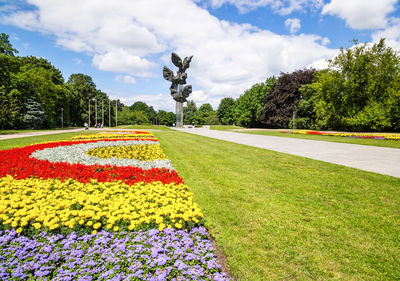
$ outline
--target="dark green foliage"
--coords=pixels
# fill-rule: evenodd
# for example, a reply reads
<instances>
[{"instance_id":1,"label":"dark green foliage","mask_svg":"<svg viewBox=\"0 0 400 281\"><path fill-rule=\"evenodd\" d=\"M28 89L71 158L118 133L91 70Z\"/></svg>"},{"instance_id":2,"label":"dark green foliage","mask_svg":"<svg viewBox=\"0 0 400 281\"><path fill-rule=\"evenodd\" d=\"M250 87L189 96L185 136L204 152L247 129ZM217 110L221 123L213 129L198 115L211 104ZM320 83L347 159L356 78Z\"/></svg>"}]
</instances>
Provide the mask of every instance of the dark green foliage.
<instances>
[{"instance_id":1,"label":"dark green foliage","mask_svg":"<svg viewBox=\"0 0 400 281\"><path fill-rule=\"evenodd\" d=\"M103 122L102 113L104 108L104 120L108 120L108 96L104 93L97 89L91 77L83 74L72 74L65 84L61 71L44 58L38 58L33 56L23 57L15 57L14 54L18 52L12 46L8 40L8 35L0 33L0 79L1 91L0 104L2 107L0 110L0 124L2 128L22 128L27 125L30 127L52 127L59 126L61 121L61 110L63 110L63 120L64 126L83 126L84 122L88 122L88 110L89 100L91 100L91 119L94 123L96 112L93 99L97 99L97 118L98 122ZM112 123L115 117L113 107L111 107ZM43 110L44 115L37 114ZM36 113L30 114L31 109ZM104 107L102 106L102 101L104 101Z\"/></svg>"},{"instance_id":2,"label":"dark green foliage","mask_svg":"<svg viewBox=\"0 0 400 281\"><path fill-rule=\"evenodd\" d=\"M66 84L69 85L71 90L70 95L71 102L70 103L70 114L71 118L70 122L75 125L82 126L84 122L88 122L88 115L89 99L91 102L91 123L93 124L95 121L95 103L93 99L101 100L97 96L96 86L91 77L84 74L79 73L75 74L71 74ZM106 119L108 119L108 96L105 101L106 109L107 107ZM99 110L99 106L97 109Z\"/></svg>"},{"instance_id":3,"label":"dark green foliage","mask_svg":"<svg viewBox=\"0 0 400 281\"><path fill-rule=\"evenodd\" d=\"M20 94L17 90L13 90L9 93L6 92L4 87L0 87L0 124L2 131L6 127L12 127L18 124L18 121L21 121L21 107L18 98Z\"/></svg>"},{"instance_id":4,"label":"dark green foliage","mask_svg":"<svg viewBox=\"0 0 400 281\"><path fill-rule=\"evenodd\" d=\"M41 128L46 118L45 113L40 102L30 99L28 99L25 106L25 113L23 116L23 118L25 122L27 128L32 129L37 129Z\"/></svg>"},{"instance_id":5,"label":"dark green foliage","mask_svg":"<svg viewBox=\"0 0 400 281\"><path fill-rule=\"evenodd\" d=\"M9 35L8 35L4 33L0 33L0 54L4 54L8 56L15 56L13 55L19 52L15 49L14 49L12 45L9 41Z\"/></svg>"},{"instance_id":6,"label":"dark green foliage","mask_svg":"<svg viewBox=\"0 0 400 281\"><path fill-rule=\"evenodd\" d=\"M212 107L209 103L204 103L206 104L201 105L199 109L196 112L193 118L193 122L197 125L212 125L219 124L219 120L218 120L216 112L214 111Z\"/></svg>"},{"instance_id":7,"label":"dark green foliage","mask_svg":"<svg viewBox=\"0 0 400 281\"><path fill-rule=\"evenodd\" d=\"M219 106L217 110L217 116L220 121L223 125L232 125L234 122L234 120L235 100L234 99L230 97L226 97L221 100Z\"/></svg>"},{"instance_id":8,"label":"dark green foliage","mask_svg":"<svg viewBox=\"0 0 400 281\"><path fill-rule=\"evenodd\" d=\"M145 113L149 121L153 121L156 118L157 114L153 107L152 106L148 106L146 103L139 101L137 102L136 102L132 105L129 107L131 111L141 111Z\"/></svg>"},{"instance_id":9,"label":"dark green foliage","mask_svg":"<svg viewBox=\"0 0 400 281\"><path fill-rule=\"evenodd\" d=\"M299 90L302 85L311 83L314 71L314 69L305 69L303 70L298 70L292 73L281 73L276 83L272 88L270 94L266 96L265 103L260 113L260 120L267 128L287 128L291 119L296 111L299 102L301 98L301 95Z\"/></svg>"},{"instance_id":10,"label":"dark green foliage","mask_svg":"<svg viewBox=\"0 0 400 281\"><path fill-rule=\"evenodd\" d=\"M316 116L316 123L318 128L336 130L365 131L400 131L400 59L398 54L389 47L385 46L383 38L379 43L373 45L359 44L348 50L341 49L340 54L334 59L330 61L330 69L317 75L314 82L307 91L313 92L315 96L313 100Z\"/></svg>"},{"instance_id":11,"label":"dark green foliage","mask_svg":"<svg viewBox=\"0 0 400 281\"><path fill-rule=\"evenodd\" d=\"M197 107L195 102L192 100L188 100L186 106L183 107L184 120L184 124L186 125L191 124L195 122L194 117L197 111Z\"/></svg>"},{"instance_id":12,"label":"dark green foliage","mask_svg":"<svg viewBox=\"0 0 400 281\"><path fill-rule=\"evenodd\" d=\"M118 112L118 123L121 125L138 125L145 124L149 123L149 120L145 112L138 110L132 111L130 107L124 106L121 111Z\"/></svg>"},{"instance_id":13,"label":"dark green foliage","mask_svg":"<svg viewBox=\"0 0 400 281\"><path fill-rule=\"evenodd\" d=\"M234 121L236 125L240 125L246 127L256 127L260 126L261 120L259 119L260 111L264 105L266 96L268 96L271 89L276 83L276 77L269 77L265 82L256 84L254 85L237 99L235 105L234 117Z\"/></svg>"},{"instance_id":14,"label":"dark green foliage","mask_svg":"<svg viewBox=\"0 0 400 281\"><path fill-rule=\"evenodd\" d=\"M173 125L176 121L176 115L172 112L167 112L163 110L159 110L157 114L157 124L155 125L160 125L173 126Z\"/></svg>"}]
</instances>

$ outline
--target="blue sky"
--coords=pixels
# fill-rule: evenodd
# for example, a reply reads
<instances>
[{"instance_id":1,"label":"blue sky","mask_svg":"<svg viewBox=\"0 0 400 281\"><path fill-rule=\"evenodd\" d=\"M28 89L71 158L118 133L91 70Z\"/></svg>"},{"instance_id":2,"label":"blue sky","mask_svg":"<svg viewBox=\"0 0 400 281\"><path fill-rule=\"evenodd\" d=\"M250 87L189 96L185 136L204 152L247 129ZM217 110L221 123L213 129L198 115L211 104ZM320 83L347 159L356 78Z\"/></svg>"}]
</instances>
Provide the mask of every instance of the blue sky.
<instances>
[{"instance_id":1,"label":"blue sky","mask_svg":"<svg viewBox=\"0 0 400 281\"><path fill-rule=\"evenodd\" d=\"M171 52L176 52L182 57L194 55L189 71L187 82L193 85L192 99L199 105L208 102L216 109L221 98L229 96L236 98L255 83L264 81L267 77L308 67L322 68L327 66L326 59L333 58L341 47L348 48L352 46L351 39L357 39L361 42L376 42L384 36L388 44L396 50L400 50L400 6L397 0L192 0L88 0L51 1L47 0L8 1L0 0L0 31L10 35L10 40L21 56L33 55L46 58L63 73L65 80L73 73L83 73L91 76L98 87L112 98L118 98L128 105L136 101L143 101L159 109L174 111L174 102L169 93L169 83L162 78L162 68L164 64L175 71L170 59Z\"/></svg>"}]
</instances>

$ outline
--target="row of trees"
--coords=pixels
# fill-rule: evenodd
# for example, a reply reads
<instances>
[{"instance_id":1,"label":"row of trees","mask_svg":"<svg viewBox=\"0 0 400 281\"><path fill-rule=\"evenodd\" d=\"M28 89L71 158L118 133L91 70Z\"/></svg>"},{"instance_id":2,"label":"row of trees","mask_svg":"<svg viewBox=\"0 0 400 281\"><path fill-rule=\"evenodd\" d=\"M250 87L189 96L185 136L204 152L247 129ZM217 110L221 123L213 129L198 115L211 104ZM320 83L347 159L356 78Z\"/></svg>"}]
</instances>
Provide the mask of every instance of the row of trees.
<instances>
[{"instance_id":1,"label":"row of trees","mask_svg":"<svg viewBox=\"0 0 400 281\"><path fill-rule=\"evenodd\" d=\"M7 34L0 33L0 129L11 128L45 128L60 127L63 121L63 126L83 126L89 119L89 101L91 106L90 114L91 126L93 126L96 120L100 123L104 121L105 125L115 124L115 110L118 110L118 124L132 124L155 123L169 125L175 124L175 116L172 112L156 111L142 102L138 102L129 107L123 105L119 100L111 102L107 94L98 89L90 76L80 73L71 75L65 83L61 72L45 59L32 56L24 57L15 56L18 52L9 41Z\"/></svg>"},{"instance_id":2,"label":"row of trees","mask_svg":"<svg viewBox=\"0 0 400 281\"><path fill-rule=\"evenodd\" d=\"M221 100L217 113L219 121L223 124L236 124L248 127L286 128L296 128L328 130L373 131L400 131L400 55L385 44L384 38L379 43L371 45L367 44L355 44L352 48L345 50L341 49L339 55L329 62L329 69L318 71L311 69L298 70L291 73L282 73L278 78L270 77L263 83L255 84L236 100L228 97Z\"/></svg>"},{"instance_id":3,"label":"row of trees","mask_svg":"<svg viewBox=\"0 0 400 281\"><path fill-rule=\"evenodd\" d=\"M171 126L175 125L176 119L176 115L172 112L168 112L160 109L157 113L152 106L148 106L145 102L137 101L133 105L129 106L124 106L119 114L118 120L119 124L123 125L136 124L153 124Z\"/></svg>"}]
</instances>

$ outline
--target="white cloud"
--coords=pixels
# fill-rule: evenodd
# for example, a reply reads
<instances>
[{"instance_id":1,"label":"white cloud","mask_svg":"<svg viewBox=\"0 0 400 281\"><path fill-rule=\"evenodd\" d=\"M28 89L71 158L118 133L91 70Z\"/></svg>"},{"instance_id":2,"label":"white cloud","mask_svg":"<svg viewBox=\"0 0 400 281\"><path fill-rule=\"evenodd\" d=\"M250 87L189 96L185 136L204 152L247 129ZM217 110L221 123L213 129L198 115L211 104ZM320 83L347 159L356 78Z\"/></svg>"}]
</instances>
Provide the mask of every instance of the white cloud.
<instances>
[{"instance_id":1,"label":"white cloud","mask_svg":"<svg viewBox=\"0 0 400 281\"><path fill-rule=\"evenodd\" d=\"M371 1L361 0L332 0L322 8L322 12L323 16L327 14L337 16L346 21L346 25L354 29L371 29L384 28L387 24L387 15L394 11L397 0L375 0Z\"/></svg>"},{"instance_id":2,"label":"white cloud","mask_svg":"<svg viewBox=\"0 0 400 281\"><path fill-rule=\"evenodd\" d=\"M330 42L330 41L327 37L323 37L325 38L322 38L321 42L322 46L323 44L324 46L329 44Z\"/></svg>"},{"instance_id":3,"label":"white cloud","mask_svg":"<svg viewBox=\"0 0 400 281\"><path fill-rule=\"evenodd\" d=\"M285 26L289 28L291 34L292 33L296 33L301 27L301 23L300 19L296 18L288 18L285 22Z\"/></svg>"},{"instance_id":4,"label":"white cloud","mask_svg":"<svg viewBox=\"0 0 400 281\"><path fill-rule=\"evenodd\" d=\"M111 49L103 54L95 54L93 57L93 65L97 67L98 69L106 71L121 72L130 73L135 74L139 76L148 76L150 69L154 64L146 59L139 56L135 55L128 51L123 49Z\"/></svg>"},{"instance_id":5,"label":"white cloud","mask_svg":"<svg viewBox=\"0 0 400 281\"><path fill-rule=\"evenodd\" d=\"M133 77L129 75L120 75L115 77L118 82L122 82L128 84L134 84L136 83L136 79Z\"/></svg>"},{"instance_id":6,"label":"white cloud","mask_svg":"<svg viewBox=\"0 0 400 281\"><path fill-rule=\"evenodd\" d=\"M396 50L400 50L400 18L391 18L388 25L385 29L376 31L372 35L373 42L375 43L379 42L381 38L385 38L385 41L387 45L395 49Z\"/></svg>"},{"instance_id":7,"label":"white cloud","mask_svg":"<svg viewBox=\"0 0 400 281\"><path fill-rule=\"evenodd\" d=\"M274 12L283 15L287 15L295 11L302 11L307 8L316 9L321 8L323 4L323 0L208 0L213 8L218 8L225 4L230 4L236 6L241 13L245 13L252 10L262 7L268 6L272 8Z\"/></svg>"},{"instance_id":8,"label":"white cloud","mask_svg":"<svg viewBox=\"0 0 400 281\"><path fill-rule=\"evenodd\" d=\"M282 71L289 72L334 56L336 51L325 46L326 40L320 36L303 34L284 36L246 24L238 24L220 20L190 0L167 1L163 0L119 0L117 6L114 1L101 0L73 0L67 1L27 0L38 8L34 11L16 12L3 15L2 22L30 30L39 31L55 37L57 43L64 48L78 52L85 52L93 57L92 64L100 70L116 72L132 77L154 75L160 76L163 63L175 69L170 61L169 55L173 50L183 57L193 55L193 60L188 71L188 82L193 84L194 96L199 103L206 101L215 106L215 101L224 96L237 97L253 84L265 80L268 76L277 75ZM260 5L264 3L285 9L299 9L305 5L316 5L322 1L302 0L293 0L273 2L274 1L242 1L243 5ZM148 100L150 104L155 104L159 100Z\"/></svg>"},{"instance_id":9,"label":"white cloud","mask_svg":"<svg viewBox=\"0 0 400 281\"><path fill-rule=\"evenodd\" d=\"M121 102L125 104L126 105L131 105L136 102L139 101L145 102L147 104L152 106L156 110L163 110L175 112L175 102L168 94L164 94L158 93L160 94L137 94L128 98L122 98L115 96L110 96L114 99L115 99L119 98Z\"/></svg>"},{"instance_id":10,"label":"white cloud","mask_svg":"<svg viewBox=\"0 0 400 281\"><path fill-rule=\"evenodd\" d=\"M78 58L74 58L73 60L75 64L79 65L82 64L82 60Z\"/></svg>"}]
</instances>

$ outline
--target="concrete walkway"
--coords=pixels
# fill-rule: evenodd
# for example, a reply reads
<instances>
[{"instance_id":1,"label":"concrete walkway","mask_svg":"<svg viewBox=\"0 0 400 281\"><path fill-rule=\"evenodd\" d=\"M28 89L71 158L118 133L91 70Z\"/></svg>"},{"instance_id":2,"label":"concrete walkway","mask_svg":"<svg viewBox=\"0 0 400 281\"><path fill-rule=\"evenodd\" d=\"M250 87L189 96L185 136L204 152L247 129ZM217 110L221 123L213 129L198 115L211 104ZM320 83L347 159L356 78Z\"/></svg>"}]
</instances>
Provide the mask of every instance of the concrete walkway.
<instances>
[{"instance_id":1,"label":"concrete walkway","mask_svg":"<svg viewBox=\"0 0 400 281\"><path fill-rule=\"evenodd\" d=\"M10 139L17 138L29 137L34 136L46 135L53 134L64 133L75 132L84 131L84 128L77 128L79 129L75 129L55 130L50 130L34 132L19 133L13 134L8 134L0 135L0 140ZM98 129L92 128L91 127L89 131L105 130L105 129L109 130L108 128Z\"/></svg>"},{"instance_id":2,"label":"concrete walkway","mask_svg":"<svg viewBox=\"0 0 400 281\"><path fill-rule=\"evenodd\" d=\"M400 149L352 144L329 142L312 140L289 138L272 136L248 134L225 131L212 130L201 128L192 129L176 129L180 131L232 142L261 148L323 161L337 164L368 171L396 177L400 177Z\"/></svg>"}]
</instances>

